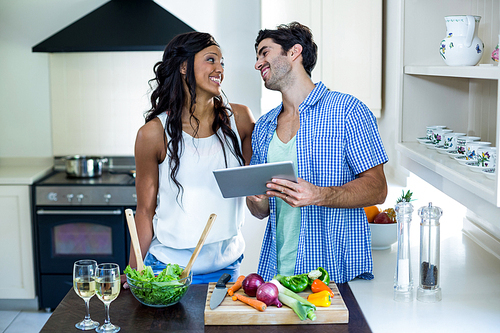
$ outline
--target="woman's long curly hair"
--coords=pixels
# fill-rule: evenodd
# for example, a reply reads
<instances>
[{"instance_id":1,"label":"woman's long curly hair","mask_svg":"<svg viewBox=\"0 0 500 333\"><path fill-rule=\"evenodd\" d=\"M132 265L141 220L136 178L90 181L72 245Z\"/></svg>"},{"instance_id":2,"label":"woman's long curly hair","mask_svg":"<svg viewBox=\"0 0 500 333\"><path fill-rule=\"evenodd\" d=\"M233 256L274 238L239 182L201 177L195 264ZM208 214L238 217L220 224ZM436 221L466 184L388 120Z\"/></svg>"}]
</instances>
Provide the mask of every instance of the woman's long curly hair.
<instances>
[{"instance_id":1,"label":"woman's long curly hair","mask_svg":"<svg viewBox=\"0 0 500 333\"><path fill-rule=\"evenodd\" d=\"M183 187L176 178L180 167L180 157L183 151L182 132L182 111L189 92L191 121L196 125L194 138L197 136L200 121L195 117L194 112L196 105L196 85L194 69L194 58L197 53L210 46L220 46L209 33L189 32L174 37L166 47L161 61L154 65L155 77L148 82L152 90L151 99L151 109L146 112L145 117L146 123L157 117L161 113L166 111L168 115L165 128L170 140L165 135L164 138L170 172L170 177L178 189L177 198L183 194ZM227 155L223 142L227 142L231 152L243 166L245 161L236 134L230 127L229 117L233 115L230 109L225 106L221 96L214 96L214 120L212 124L212 129L221 143L225 160L225 164L227 168ZM184 91L183 77L180 71L183 62L187 63L185 79L188 89ZM218 131L219 127L222 132L222 137Z\"/></svg>"}]
</instances>

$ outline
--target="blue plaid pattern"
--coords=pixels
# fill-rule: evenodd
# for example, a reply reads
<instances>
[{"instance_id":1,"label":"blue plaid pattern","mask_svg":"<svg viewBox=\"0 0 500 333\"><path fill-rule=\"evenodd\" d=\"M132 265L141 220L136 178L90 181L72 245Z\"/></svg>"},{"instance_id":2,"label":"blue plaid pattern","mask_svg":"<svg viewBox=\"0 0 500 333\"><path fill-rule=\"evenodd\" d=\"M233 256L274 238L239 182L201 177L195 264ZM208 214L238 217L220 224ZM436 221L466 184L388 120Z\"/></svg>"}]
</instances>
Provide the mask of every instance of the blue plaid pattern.
<instances>
[{"instance_id":1,"label":"blue plaid pattern","mask_svg":"<svg viewBox=\"0 0 500 333\"><path fill-rule=\"evenodd\" d=\"M318 186L340 186L356 178L357 174L388 161L378 130L375 117L365 105L353 96L331 91L320 81L299 107L300 127L296 137L298 170L298 177ZM301 224L295 270L295 274L306 273L319 267L325 268L336 283L344 283L356 277L372 279L373 263L371 253L371 236L364 209L338 209L316 206L301 207ZM277 272L276 231L276 198L270 198L270 214L264 236L257 273L268 282ZM282 104L258 119L252 137L253 154L251 164L266 163L269 144L277 125L277 118L282 108Z\"/></svg>"}]
</instances>

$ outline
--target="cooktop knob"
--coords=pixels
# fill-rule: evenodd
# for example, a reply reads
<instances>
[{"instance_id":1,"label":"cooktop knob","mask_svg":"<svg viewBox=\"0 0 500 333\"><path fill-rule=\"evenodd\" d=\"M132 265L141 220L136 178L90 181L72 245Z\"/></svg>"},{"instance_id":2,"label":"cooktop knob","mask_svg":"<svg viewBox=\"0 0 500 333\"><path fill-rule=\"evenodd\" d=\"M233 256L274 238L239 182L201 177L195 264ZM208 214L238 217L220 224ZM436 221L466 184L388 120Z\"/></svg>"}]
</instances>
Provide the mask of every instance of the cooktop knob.
<instances>
[{"instance_id":1,"label":"cooktop knob","mask_svg":"<svg viewBox=\"0 0 500 333\"><path fill-rule=\"evenodd\" d=\"M81 203L84 197L84 195L83 194L79 194L76 196L79 203Z\"/></svg>"},{"instance_id":2,"label":"cooktop knob","mask_svg":"<svg viewBox=\"0 0 500 333\"><path fill-rule=\"evenodd\" d=\"M112 196L110 195L112 194L105 194L104 197L106 203L109 203Z\"/></svg>"},{"instance_id":3,"label":"cooktop knob","mask_svg":"<svg viewBox=\"0 0 500 333\"><path fill-rule=\"evenodd\" d=\"M72 200L74 196L73 194L67 194L66 197L68 201L68 202L72 202Z\"/></svg>"},{"instance_id":4,"label":"cooktop knob","mask_svg":"<svg viewBox=\"0 0 500 333\"><path fill-rule=\"evenodd\" d=\"M51 201L56 201L58 200L57 196L57 192L50 192L47 196L48 200Z\"/></svg>"}]
</instances>

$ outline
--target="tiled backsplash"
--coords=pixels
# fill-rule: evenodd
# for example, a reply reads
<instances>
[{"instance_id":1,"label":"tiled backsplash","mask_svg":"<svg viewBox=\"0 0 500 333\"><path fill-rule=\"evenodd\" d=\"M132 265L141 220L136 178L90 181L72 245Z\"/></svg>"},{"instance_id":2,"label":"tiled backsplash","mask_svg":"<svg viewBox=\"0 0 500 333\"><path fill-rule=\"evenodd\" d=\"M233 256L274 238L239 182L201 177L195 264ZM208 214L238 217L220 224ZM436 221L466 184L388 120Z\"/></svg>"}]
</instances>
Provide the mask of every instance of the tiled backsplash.
<instances>
[{"instance_id":1,"label":"tiled backsplash","mask_svg":"<svg viewBox=\"0 0 500 333\"><path fill-rule=\"evenodd\" d=\"M154 77L153 68L154 64L161 59L162 52L92 52L90 53L55 53L50 55L50 73L52 138L53 154L59 156L78 154L84 155L129 156L134 155L134 145L137 131L144 123L143 113L149 108L149 89L148 80Z\"/></svg>"}]
</instances>

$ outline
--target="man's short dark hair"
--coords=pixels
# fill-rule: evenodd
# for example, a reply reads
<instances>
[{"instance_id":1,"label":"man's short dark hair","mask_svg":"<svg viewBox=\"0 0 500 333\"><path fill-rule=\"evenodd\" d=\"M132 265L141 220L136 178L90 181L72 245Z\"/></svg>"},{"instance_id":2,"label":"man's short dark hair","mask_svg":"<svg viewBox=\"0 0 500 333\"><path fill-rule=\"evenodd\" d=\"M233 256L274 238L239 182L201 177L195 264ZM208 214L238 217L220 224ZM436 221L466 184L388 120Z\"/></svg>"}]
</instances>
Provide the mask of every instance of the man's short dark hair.
<instances>
[{"instance_id":1,"label":"man's short dark hair","mask_svg":"<svg viewBox=\"0 0 500 333\"><path fill-rule=\"evenodd\" d=\"M299 44L303 47L302 54L303 59L302 63L305 70L310 77L317 60L317 46L314 41L311 30L308 27L297 22L293 22L287 25L283 24L278 26L277 29L273 30L266 29L260 30L256 39L255 48L256 52L260 42L267 38L271 38L273 41L281 46L285 55L295 44Z\"/></svg>"}]
</instances>

